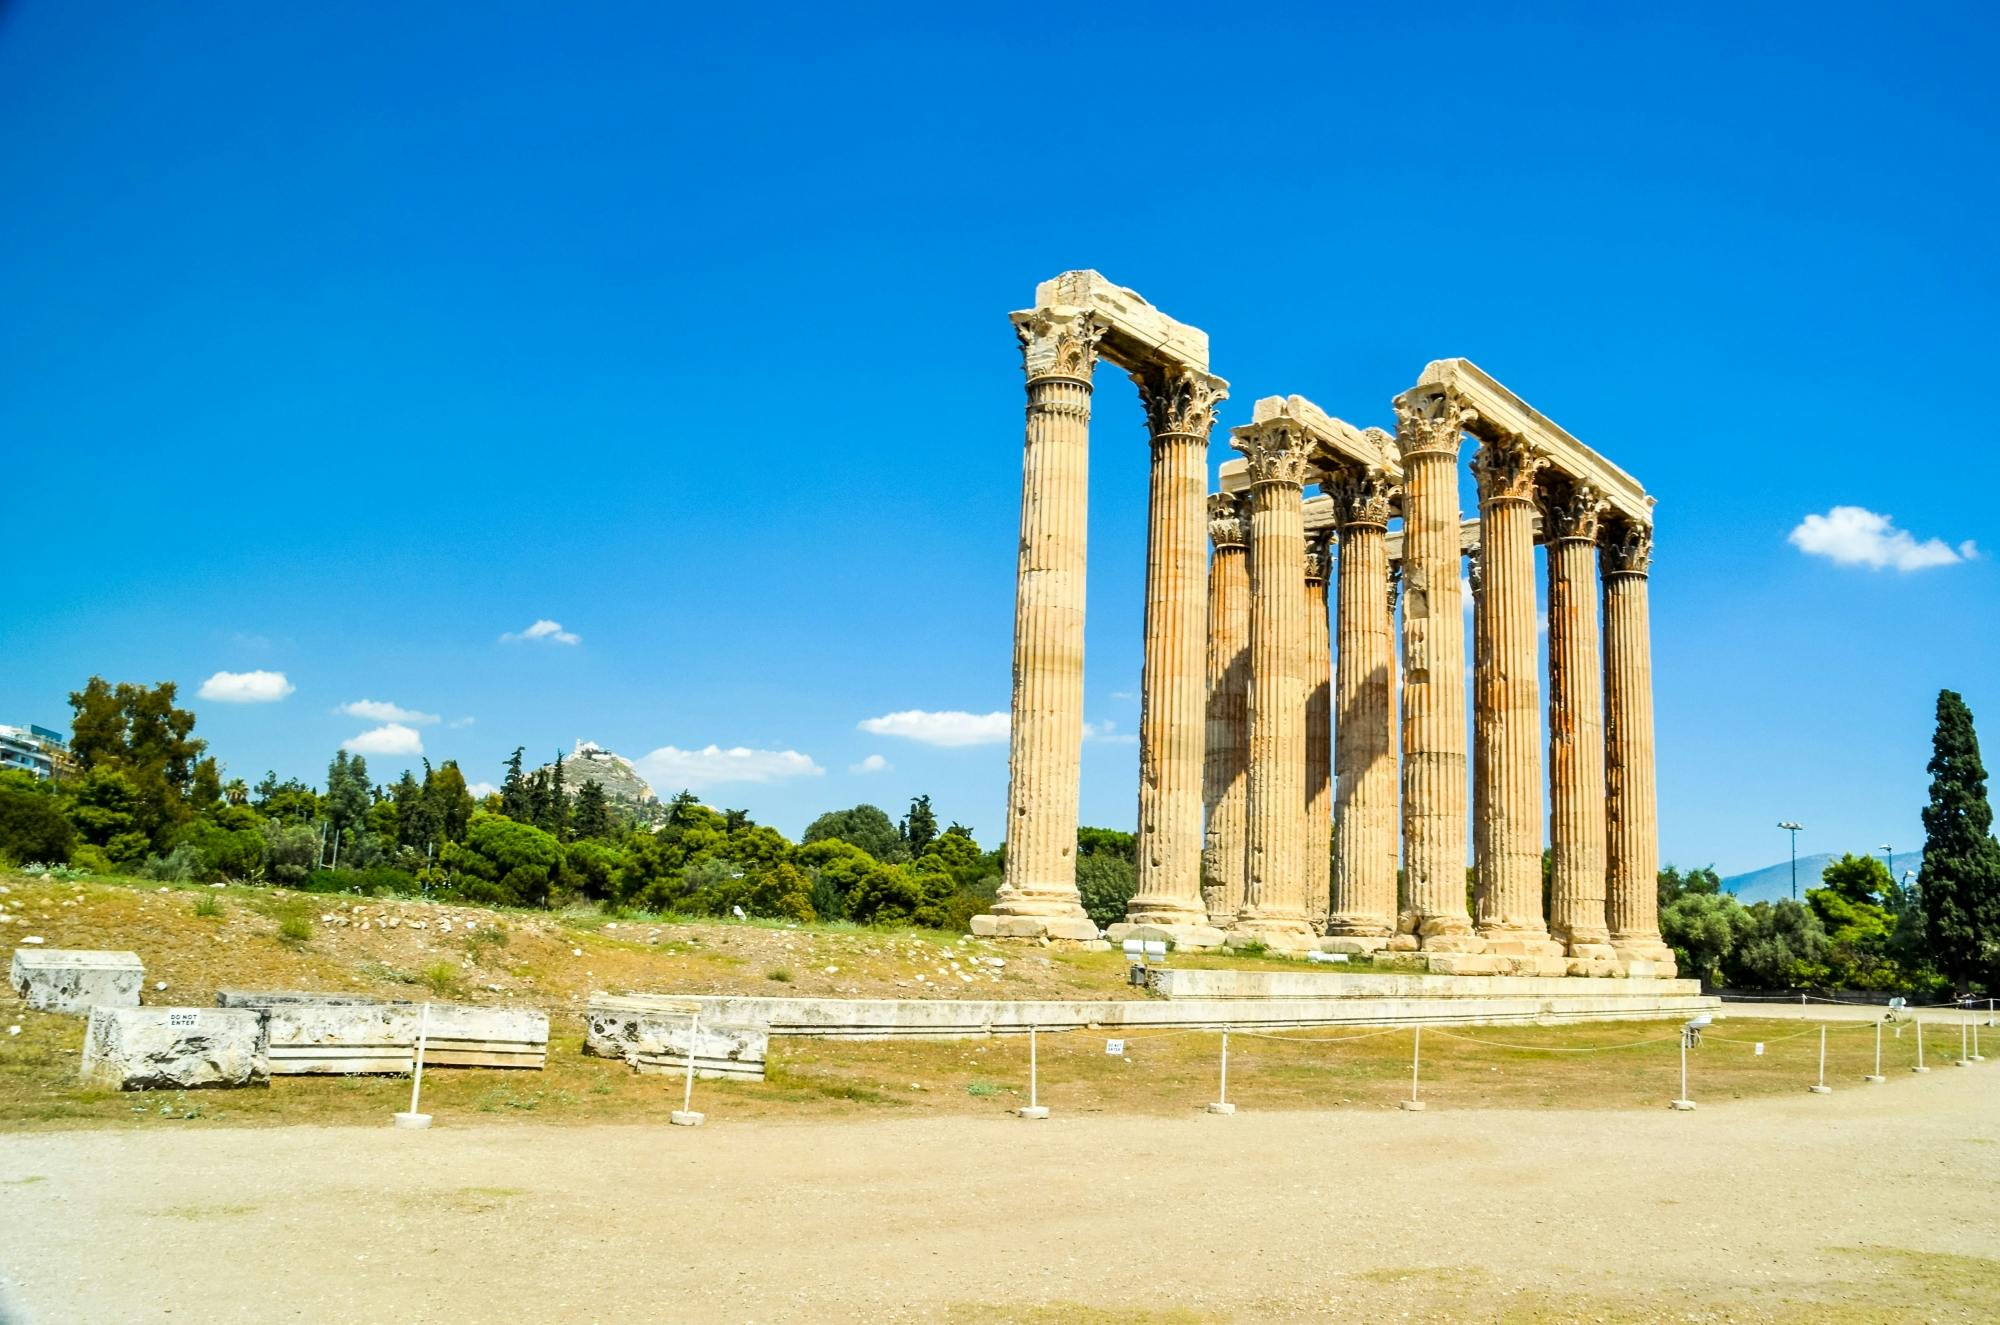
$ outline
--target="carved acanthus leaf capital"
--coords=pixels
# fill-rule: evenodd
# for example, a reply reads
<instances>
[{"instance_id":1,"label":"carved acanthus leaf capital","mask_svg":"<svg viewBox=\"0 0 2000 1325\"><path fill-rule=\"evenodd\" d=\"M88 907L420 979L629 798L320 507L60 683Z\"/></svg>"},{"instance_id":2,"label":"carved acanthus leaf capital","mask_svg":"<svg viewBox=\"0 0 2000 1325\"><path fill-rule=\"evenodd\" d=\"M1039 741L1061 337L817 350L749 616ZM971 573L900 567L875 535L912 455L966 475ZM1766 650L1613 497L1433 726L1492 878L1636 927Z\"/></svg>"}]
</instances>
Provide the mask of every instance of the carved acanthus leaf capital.
<instances>
[{"instance_id":1,"label":"carved acanthus leaf capital","mask_svg":"<svg viewBox=\"0 0 2000 1325\"><path fill-rule=\"evenodd\" d=\"M1343 528L1352 525L1387 525L1402 490L1383 469L1352 466L1335 472L1322 481L1322 489L1334 500L1338 525Z\"/></svg>"},{"instance_id":2,"label":"carved acanthus leaf capital","mask_svg":"<svg viewBox=\"0 0 2000 1325\"><path fill-rule=\"evenodd\" d=\"M1541 496L1545 541L1578 540L1596 541L1603 517L1610 505L1601 491L1589 481L1558 475L1542 484Z\"/></svg>"},{"instance_id":3,"label":"carved acanthus leaf capital","mask_svg":"<svg viewBox=\"0 0 2000 1325\"><path fill-rule=\"evenodd\" d=\"M1467 579L1473 594L1476 599L1483 593L1484 566L1483 549L1476 547L1464 550L1465 566Z\"/></svg>"},{"instance_id":4,"label":"carved acanthus leaf capital","mask_svg":"<svg viewBox=\"0 0 2000 1325\"><path fill-rule=\"evenodd\" d=\"M1238 428L1232 432L1232 446L1247 458L1250 477L1253 484L1283 484L1301 488L1312 476L1308 439L1301 425L1295 421L1280 417Z\"/></svg>"},{"instance_id":5,"label":"carved acanthus leaf capital","mask_svg":"<svg viewBox=\"0 0 2000 1325\"><path fill-rule=\"evenodd\" d=\"M1324 582L1328 577L1332 559L1332 544L1326 536L1308 538L1305 547L1305 577L1308 582Z\"/></svg>"},{"instance_id":6,"label":"carved acanthus leaf capital","mask_svg":"<svg viewBox=\"0 0 2000 1325\"><path fill-rule=\"evenodd\" d=\"M1098 316L1085 310L1044 308L1013 314L1014 327L1022 349L1024 370L1029 381L1049 377L1061 377L1090 382L1096 362L1098 345L1109 328Z\"/></svg>"},{"instance_id":7,"label":"carved acanthus leaf capital","mask_svg":"<svg viewBox=\"0 0 2000 1325\"><path fill-rule=\"evenodd\" d=\"M1388 568L1386 578L1386 590L1387 608L1392 618L1396 610L1402 579L1402 568L1400 563L1391 563Z\"/></svg>"},{"instance_id":8,"label":"carved acanthus leaf capital","mask_svg":"<svg viewBox=\"0 0 2000 1325\"><path fill-rule=\"evenodd\" d=\"M1642 526L1629 521L1621 520L1604 526L1600 543L1601 571L1603 575L1646 575L1649 571L1652 552L1653 532L1650 526Z\"/></svg>"},{"instance_id":9,"label":"carved acanthus leaf capital","mask_svg":"<svg viewBox=\"0 0 2000 1325\"><path fill-rule=\"evenodd\" d=\"M1495 441L1484 441L1472 458L1470 467L1477 483L1482 501L1514 500L1535 501L1538 477L1549 464L1547 456L1520 439L1511 437Z\"/></svg>"},{"instance_id":10,"label":"carved acanthus leaf capital","mask_svg":"<svg viewBox=\"0 0 2000 1325\"><path fill-rule=\"evenodd\" d=\"M1201 371L1181 366L1157 365L1135 371L1130 376L1139 389L1152 437L1156 440L1171 435L1193 436L1206 440L1214 423L1217 406L1227 398L1226 382Z\"/></svg>"},{"instance_id":11,"label":"carved acanthus leaf capital","mask_svg":"<svg viewBox=\"0 0 2000 1325\"><path fill-rule=\"evenodd\" d=\"M1248 521L1238 494L1217 492L1209 494L1207 500L1209 534L1216 548L1248 546Z\"/></svg>"},{"instance_id":12,"label":"carved acanthus leaf capital","mask_svg":"<svg viewBox=\"0 0 2000 1325\"><path fill-rule=\"evenodd\" d=\"M1442 454L1456 459L1464 431L1477 419L1477 414L1455 391L1437 387L1422 387L1401 394L1392 401L1397 420L1396 443L1405 462L1419 454Z\"/></svg>"}]
</instances>

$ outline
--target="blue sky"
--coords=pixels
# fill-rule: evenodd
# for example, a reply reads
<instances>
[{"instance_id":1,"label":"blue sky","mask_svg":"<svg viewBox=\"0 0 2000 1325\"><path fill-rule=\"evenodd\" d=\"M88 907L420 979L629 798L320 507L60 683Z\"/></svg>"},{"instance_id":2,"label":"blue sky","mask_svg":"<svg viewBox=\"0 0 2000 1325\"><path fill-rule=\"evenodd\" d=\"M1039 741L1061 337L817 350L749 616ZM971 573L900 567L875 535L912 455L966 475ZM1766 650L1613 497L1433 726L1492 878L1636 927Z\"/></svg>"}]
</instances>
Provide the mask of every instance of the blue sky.
<instances>
[{"instance_id":1,"label":"blue sky","mask_svg":"<svg viewBox=\"0 0 2000 1325\"><path fill-rule=\"evenodd\" d=\"M515 744L542 755L584 737L648 761L664 793L683 783L795 833L822 808L932 793L941 814L994 836L1005 804L1005 742L944 746L860 726L888 714L1006 709L1023 390L1006 314L1056 271L1093 266L1209 333L1235 425L1258 396L1296 392L1365 425L1434 357L1468 356L1639 477L1659 499L1654 615L1664 855L1734 871L1783 857L1782 817L1806 823L1800 851L1915 847L1936 688L1962 689L2000 750L1993 522L1995 299L1993 10L1988 6L1332 7L1317 15L1243 5L1001 10L615 5L82 6L18 0L0 10L0 424L13 547L0 572L0 721L61 725L84 677L179 681L232 773L320 776L343 740L405 748L387 704L428 754L494 781ZM1084 820L1127 828L1134 818L1146 441L1132 392L1105 371L1094 430ZM282 672L266 703L195 698L215 673ZM1853 514L1794 545L1802 520L1844 506L1889 518L1924 554ZM409 757L371 755L385 781Z\"/></svg>"}]
</instances>

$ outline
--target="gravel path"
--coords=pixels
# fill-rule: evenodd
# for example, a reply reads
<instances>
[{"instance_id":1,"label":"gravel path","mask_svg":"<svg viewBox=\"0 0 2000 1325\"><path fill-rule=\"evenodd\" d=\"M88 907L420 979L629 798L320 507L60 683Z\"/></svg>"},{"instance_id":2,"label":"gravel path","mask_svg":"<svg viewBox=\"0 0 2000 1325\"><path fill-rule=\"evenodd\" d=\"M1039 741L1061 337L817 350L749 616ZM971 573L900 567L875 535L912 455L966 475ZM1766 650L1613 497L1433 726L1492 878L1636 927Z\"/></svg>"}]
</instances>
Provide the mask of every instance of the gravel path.
<instances>
[{"instance_id":1,"label":"gravel path","mask_svg":"<svg viewBox=\"0 0 2000 1325\"><path fill-rule=\"evenodd\" d=\"M101 1131L0 1137L0 1261L33 1322L321 1322L989 1320L1260 1320L1323 1316L1457 1320L1992 1320L2000 1306L2000 1062L1787 1098L1672 1112L1464 1111L1119 1118L1064 1115L1036 1124L1006 1117L786 1124L712 1120L706 1128L475 1126L444 1117L431 1133L328 1128L190 1131L166 1136Z\"/></svg>"}]
</instances>

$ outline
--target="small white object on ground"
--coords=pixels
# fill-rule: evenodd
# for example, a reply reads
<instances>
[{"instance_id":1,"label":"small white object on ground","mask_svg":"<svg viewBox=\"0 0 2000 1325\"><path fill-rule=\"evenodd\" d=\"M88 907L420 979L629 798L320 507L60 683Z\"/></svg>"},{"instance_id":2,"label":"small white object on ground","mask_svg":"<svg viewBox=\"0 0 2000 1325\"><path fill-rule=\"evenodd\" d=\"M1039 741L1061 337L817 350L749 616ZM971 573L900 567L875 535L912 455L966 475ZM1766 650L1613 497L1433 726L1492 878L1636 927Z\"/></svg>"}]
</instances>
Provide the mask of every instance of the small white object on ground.
<instances>
[{"instance_id":1,"label":"small white object on ground","mask_svg":"<svg viewBox=\"0 0 2000 1325\"><path fill-rule=\"evenodd\" d=\"M27 944L32 945L38 945L43 944L45 940L40 936L34 935L24 936L22 941Z\"/></svg>"},{"instance_id":2,"label":"small white object on ground","mask_svg":"<svg viewBox=\"0 0 2000 1325\"><path fill-rule=\"evenodd\" d=\"M583 954L581 948L572 948L572 956L581 957Z\"/></svg>"},{"instance_id":3,"label":"small white object on ground","mask_svg":"<svg viewBox=\"0 0 2000 1325\"><path fill-rule=\"evenodd\" d=\"M155 987L156 991L165 991L168 987L166 981L156 981Z\"/></svg>"},{"instance_id":4,"label":"small white object on ground","mask_svg":"<svg viewBox=\"0 0 2000 1325\"><path fill-rule=\"evenodd\" d=\"M19 1036L22 1032L22 1026L15 1024L8 1027L8 1034L11 1036Z\"/></svg>"}]
</instances>

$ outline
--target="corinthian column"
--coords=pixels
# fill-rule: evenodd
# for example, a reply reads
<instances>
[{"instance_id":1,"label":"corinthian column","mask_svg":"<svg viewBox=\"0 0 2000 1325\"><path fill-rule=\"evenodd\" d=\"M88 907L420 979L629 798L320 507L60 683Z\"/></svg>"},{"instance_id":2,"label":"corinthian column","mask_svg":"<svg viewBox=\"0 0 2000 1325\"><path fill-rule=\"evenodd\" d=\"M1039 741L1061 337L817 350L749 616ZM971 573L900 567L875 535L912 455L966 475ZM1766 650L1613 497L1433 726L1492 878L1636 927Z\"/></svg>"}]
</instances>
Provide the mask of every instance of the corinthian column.
<instances>
[{"instance_id":1,"label":"corinthian column","mask_svg":"<svg viewBox=\"0 0 2000 1325\"><path fill-rule=\"evenodd\" d=\"M1398 797L1393 710L1393 648L1394 596L1385 549L1385 531L1398 490L1381 470L1338 473L1325 487L1335 501L1338 526L1335 752L1337 824L1328 935L1385 939L1395 931Z\"/></svg>"},{"instance_id":2,"label":"corinthian column","mask_svg":"<svg viewBox=\"0 0 2000 1325\"><path fill-rule=\"evenodd\" d=\"M1221 380L1183 366L1152 366L1133 374L1148 414L1152 451L1140 733L1140 775L1137 842L1137 886L1126 912L1127 923L1206 927L1207 913L1201 894L1206 611L1205 602L1207 449L1215 408L1227 395Z\"/></svg>"},{"instance_id":3,"label":"corinthian column","mask_svg":"<svg viewBox=\"0 0 2000 1325\"><path fill-rule=\"evenodd\" d=\"M1330 908L1331 784L1331 666L1327 580L1333 545L1327 537L1315 538L1305 549L1305 612L1306 652L1304 879L1307 917L1315 930L1323 933Z\"/></svg>"},{"instance_id":4,"label":"corinthian column","mask_svg":"<svg viewBox=\"0 0 2000 1325\"><path fill-rule=\"evenodd\" d=\"M1606 502L1590 483L1557 475L1543 486L1543 509L1549 580L1549 725L1552 876L1550 930L1575 958L1611 958L1605 912L1605 793L1596 537Z\"/></svg>"},{"instance_id":5,"label":"corinthian column","mask_svg":"<svg viewBox=\"0 0 2000 1325\"><path fill-rule=\"evenodd\" d=\"M1304 848L1306 653L1302 487L1308 473L1306 438L1296 422L1280 418L1234 430L1233 445L1250 459L1250 633L1248 849L1246 890L1236 929L1276 946L1304 947L1314 939L1306 914Z\"/></svg>"},{"instance_id":6,"label":"corinthian column","mask_svg":"<svg viewBox=\"0 0 2000 1325\"><path fill-rule=\"evenodd\" d=\"M1622 520L1608 530L1600 551L1604 593L1608 930L1611 943L1621 958L1667 964L1663 974L1672 975L1673 953L1660 939L1657 909L1658 848L1648 590L1652 529Z\"/></svg>"},{"instance_id":7,"label":"corinthian column","mask_svg":"<svg viewBox=\"0 0 2000 1325\"><path fill-rule=\"evenodd\" d=\"M1241 501L1233 494L1215 493L1208 497L1209 533L1215 547L1209 573L1209 608L1207 741L1204 774L1207 826L1204 847L1204 898L1211 925L1231 925L1243 903L1247 844L1247 707L1250 592L1247 553L1248 528Z\"/></svg>"},{"instance_id":8,"label":"corinthian column","mask_svg":"<svg viewBox=\"0 0 2000 1325\"><path fill-rule=\"evenodd\" d=\"M1094 940L1098 932L1081 907L1075 879L1083 672L1088 434L1092 377L1104 325L1082 309L1046 308L1013 316L1022 346L1028 397L1012 685L1006 873L990 914L973 918L973 932L983 935Z\"/></svg>"},{"instance_id":9,"label":"corinthian column","mask_svg":"<svg viewBox=\"0 0 2000 1325\"><path fill-rule=\"evenodd\" d=\"M1451 391L1423 387L1395 398L1399 444L1404 466L1403 713L1404 862L1408 899L1398 927L1418 935L1425 948L1442 951L1479 951L1484 945L1473 933L1465 901L1467 768L1463 624L1460 591L1460 509L1458 497L1458 448L1472 414Z\"/></svg>"},{"instance_id":10,"label":"corinthian column","mask_svg":"<svg viewBox=\"0 0 2000 1325\"><path fill-rule=\"evenodd\" d=\"M1475 762L1476 904L1478 929L1492 950L1519 954L1559 955L1563 949L1550 941L1543 912L1541 855L1543 820L1534 545L1537 476L1546 461L1515 438L1484 443L1472 463L1481 499L1481 590L1475 602Z\"/></svg>"}]
</instances>

